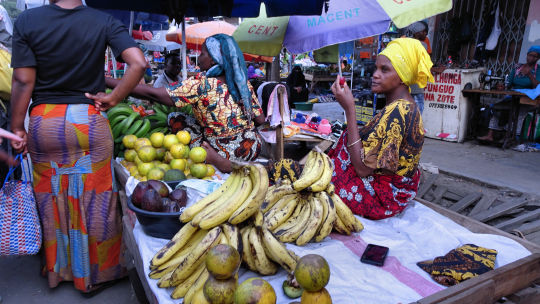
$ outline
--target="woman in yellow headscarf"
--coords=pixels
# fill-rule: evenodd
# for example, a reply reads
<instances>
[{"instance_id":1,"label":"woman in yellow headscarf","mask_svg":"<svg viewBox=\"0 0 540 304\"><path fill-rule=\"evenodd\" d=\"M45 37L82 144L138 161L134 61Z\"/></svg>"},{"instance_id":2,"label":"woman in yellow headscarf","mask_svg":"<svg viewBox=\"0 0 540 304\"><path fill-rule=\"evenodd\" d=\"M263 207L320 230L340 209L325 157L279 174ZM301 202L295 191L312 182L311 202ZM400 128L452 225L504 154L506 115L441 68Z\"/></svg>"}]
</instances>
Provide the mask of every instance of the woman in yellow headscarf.
<instances>
[{"instance_id":1,"label":"woman in yellow headscarf","mask_svg":"<svg viewBox=\"0 0 540 304\"><path fill-rule=\"evenodd\" d=\"M335 168L335 174L332 179L339 197L358 215L372 219L382 219L399 214L416 195L419 182L418 164L424 139L424 128L419 110L410 93L409 86L414 83L424 88L428 81L434 82L430 70L432 63L425 49L418 40L407 38L399 38L389 43L386 49L377 56L376 69L372 81L372 92L386 95L386 105L368 124L359 130L356 121L354 98L346 83L342 88L337 80L331 88L336 98L345 111L348 123L347 130L343 133L334 149L329 152Z\"/></svg>"}]
</instances>

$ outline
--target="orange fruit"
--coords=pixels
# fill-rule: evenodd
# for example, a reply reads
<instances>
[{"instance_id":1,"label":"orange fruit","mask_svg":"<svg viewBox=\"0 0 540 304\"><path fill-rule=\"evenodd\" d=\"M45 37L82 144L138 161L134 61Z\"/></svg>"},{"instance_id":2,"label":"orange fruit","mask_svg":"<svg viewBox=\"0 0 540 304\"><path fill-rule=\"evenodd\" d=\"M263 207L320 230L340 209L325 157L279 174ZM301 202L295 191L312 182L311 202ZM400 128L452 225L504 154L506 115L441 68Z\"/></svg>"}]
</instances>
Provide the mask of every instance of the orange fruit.
<instances>
[{"instance_id":1,"label":"orange fruit","mask_svg":"<svg viewBox=\"0 0 540 304\"><path fill-rule=\"evenodd\" d=\"M124 146L125 147L129 149L133 149L135 145L136 140L137 142L137 137L134 135L127 135L123 137L122 142Z\"/></svg>"},{"instance_id":2,"label":"orange fruit","mask_svg":"<svg viewBox=\"0 0 540 304\"><path fill-rule=\"evenodd\" d=\"M206 150L204 148L200 147L195 147L189 151L189 158L195 163L202 163L205 161L207 154Z\"/></svg>"},{"instance_id":3,"label":"orange fruit","mask_svg":"<svg viewBox=\"0 0 540 304\"><path fill-rule=\"evenodd\" d=\"M185 145L189 145L190 141L191 141L191 137L189 133L190 132L184 131L186 130L182 130L176 133L176 137L178 138L179 142Z\"/></svg>"},{"instance_id":4,"label":"orange fruit","mask_svg":"<svg viewBox=\"0 0 540 304\"><path fill-rule=\"evenodd\" d=\"M135 143L133 148L137 151L140 148L144 146L151 146L151 143L149 139L145 138L138 138Z\"/></svg>"},{"instance_id":5,"label":"orange fruit","mask_svg":"<svg viewBox=\"0 0 540 304\"><path fill-rule=\"evenodd\" d=\"M205 177L207 173L207 168L206 164L200 163L195 163L197 164L193 164L190 168L190 173L195 177L201 179Z\"/></svg>"},{"instance_id":6,"label":"orange fruit","mask_svg":"<svg viewBox=\"0 0 540 304\"><path fill-rule=\"evenodd\" d=\"M151 134L150 139L152 146L156 148L159 148L163 146L163 141L165 136L163 133L159 132L156 132Z\"/></svg>"},{"instance_id":7,"label":"orange fruit","mask_svg":"<svg viewBox=\"0 0 540 304\"><path fill-rule=\"evenodd\" d=\"M167 148L165 149L170 149L173 145L179 142L177 137L173 134L167 134L169 135L165 135L163 141L163 147Z\"/></svg>"},{"instance_id":8,"label":"orange fruit","mask_svg":"<svg viewBox=\"0 0 540 304\"><path fill-rule=\"evenodd\" d=\"M137 153L142 162L151 162L155 160L157 156L157 153L155 148L151 146L143 146L138 149Z\"/></svg>"},{"instance_id":9,"label":"orange fruit","mask_svg":"<svg viewBox=\"0 0 540 304\"><path fill-rule=\"evenodd\" d=\"M214 175L216 170L215 171L215 167L209 164L206 164L207 168L207 172L206 177L210 177Z\"/></svg>"}]
</instances>

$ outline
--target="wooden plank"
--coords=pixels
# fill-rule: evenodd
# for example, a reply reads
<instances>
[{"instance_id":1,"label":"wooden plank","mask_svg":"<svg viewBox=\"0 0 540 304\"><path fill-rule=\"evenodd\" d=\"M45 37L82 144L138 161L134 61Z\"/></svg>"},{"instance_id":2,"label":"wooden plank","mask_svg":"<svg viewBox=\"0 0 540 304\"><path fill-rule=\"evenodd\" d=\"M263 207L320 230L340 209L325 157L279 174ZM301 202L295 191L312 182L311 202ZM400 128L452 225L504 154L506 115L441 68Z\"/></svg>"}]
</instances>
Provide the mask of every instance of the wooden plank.
<instances>
[{"instance_id":1,"label":"wooden plank","mask_svg":"<svg viewBox=\"0 0 540 304\"><path fill-rule=\"evenodd\" d=\"M471 215L474 219L485 222L498 217L505 214L509 211L513 210L513 209L521 207L527 204L527 197L516 202L508 202L477 214Z\"/></svg>"},{"instance_id":2,"label":"wooden plank","mask_svg":"<svg viewBox=\"0 0 540 304\"><path fill-rule=\"evenodd\" d=\"M533 288L535 287L530 287L519 291L513 294L508 296L509 297L507 298L516 303L524 304L529 303L533 304L534 303L540 303L540 289L539 287ZM507 302L504 303L507 304Z\"/></svg>"},{"instance_id":3,"label":"wooden plank","mask_svg":"<svg viewBox=\"0 0 540 304\"><path fill-rule=\"evenodd\" d=\"M148 280L145 275L144 270L144 266L139 249L134 237L133 232L133 228L128 226L128 220L125 220L126 217L123 217L123 239L126 246L129 252L133 259L133 262L140 280L142 284L147 298L150 303L155 304L159 303L156 297L150 288Z\"/></svg>"},{"instance_id":4,"label":"wooden plank","mask_svg":"<svg viewBox=\"0 0 540 304\"><path fill-rule=\"evenodd\" d=\"M525 236L525 238L529 241L533 243L540 244L540 231L536 231L538 232L535 232Z\"/></svg>"},{"instance_id":5,"label":"wooden plank","mask_svg":"<svg viewBox=\"0 0 540 304\"><path fill-rule=\"evenodd\" d=\"M540 277L540 253L536 253L473 278L424 298L418 301L417 303L427 304L440 303L493 303L502 297L509 295L524 288L530 287L528 286ZM484 287L490 286L489 293L480 292L477 288L480 284ZM479 297L474 294L467 293L471 289L477 289ZM469 300L463 297L464 294L470 296Z\"/></svg>"},{"instance_id":6,"label":"wooden plank","mask_svg":"<svg viewBox=\"0 0 540 304\"><path fill-rule=\"evenodd\" d=\"M449 189L450 190L446 191L443 195L443 198L450 199L448 200L458 201L462 199L464 197L455 193Z\"/></svg>"},{"instance_id":7,"label":"wooden plank","mask_svg":"<svg viewBox=\"0 0 540 304\"><path fill-rule=\"evenodd\" d=\"M416 198L415 200L424 205L432 209L438 213L450 219L460 225L466 228L472 232L486 234L494 234L504 236L508 238L512 239L522 245L530 251L534 253L540 253L540 245L531 242L486 224L447 209L441 206L432 203L423 199Z\"/></svg>"},{"instance_id":8,"label":"wooden plank","mask_svg":"<svg viewBox=\"0 0 540 304\"><path fill-rule=\"evenodd\" d=\"M476 304L481 303L490 297L491 290L494 289L494 282L492 279L472 287L460 293L459 293L452 297L437 303L444 304L456 303L465 304ZM484 302L490 304L492 302Z\"/></svg>"},{"instance_id":9,"label":"wooden plank","mask_svg":"<svg viewBox=\"0 0 540 304\"><path fill-rule=\"evenodd\" d=\"M535 232L540 231L540 221L533 221L535 222L526 223L522 225L515 229L521 232L525 235L530 234Z\"/></svg>"},{"instance_id":10,"label":"wooden plank","mask_svg":"<svg viewBox=\"0 0 540 304\"><path fill-rule=\"evenodd\" d=\"M438 185L434 192L434 197L432 201L434 203L438 203L438 201L442 198L443 194L447 191L447 187L440 185Z\"/></svg>"},{"instance_id":11,"label":"wooden plank","mask_svg":"<svg viewBox=\"0 0 540 304\"><path fill-rule=\"evenodd\" d=\"M438 176L437 174L430 174L429 176L421 186L416 196L417 198L421 198L424 196L434 183L437 180Z\"/></svg>"},{"instance_id":12,"label":"wooden plank","mask_svg":"<svg viewBox=\"0 0 540 304\"><path fill-rule=\"evenodd\" d=\"M473 208L470 212L469 215L470 216L474 214L476 214L482 211L489 209L494 202L497 198L497 196L489 194L485 194L480 200Z\"/></svg>"},{"instance_id":13,"label":"wooden plank","mask_svg":"<svg viewBox=\"0 0 540 304\"><path fill-rule=\"evenodd\" d=\"M507 230L512 229L525 222L533 220L539 217L540 217L540 208L533 211L528 212L522 215L510 220L495 225L496 228L503 230Z\"/></svg>"},{"instance_id":14,"label":"wooden plank","mask_svg":"<svg viewBox=\"0 0 540 304\"><path fill-rule=\"evenodd\" d=\"M459 212L463 210L475 202L482 197L482 193L474 192L467 195L460 200L456 203L452 205L449 209L456 212Z\"/></svg>"}]
</instances>

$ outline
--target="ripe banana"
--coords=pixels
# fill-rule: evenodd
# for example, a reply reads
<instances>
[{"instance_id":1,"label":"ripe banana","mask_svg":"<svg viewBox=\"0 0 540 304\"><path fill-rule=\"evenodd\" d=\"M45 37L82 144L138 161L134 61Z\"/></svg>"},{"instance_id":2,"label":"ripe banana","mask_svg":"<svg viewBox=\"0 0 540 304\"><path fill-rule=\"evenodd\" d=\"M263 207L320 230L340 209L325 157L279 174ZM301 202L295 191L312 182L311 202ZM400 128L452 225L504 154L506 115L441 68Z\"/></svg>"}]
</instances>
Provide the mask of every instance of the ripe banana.
<instances>
[{"instance_id":1,"label":"ripe banana","mask_svg":"<svg viewBox=\"0 0 540 304\"><path fill-rule=\"evenodd\" d=\"M195 282L202 274L205 270L207 273L206 266L203 262L196 271L192 273L189 277L177 286L176 286L174 290L171 294L172 299L178 299L184 297L189 290L193 285Z\"/></svg>"},{"instance_id":2,"label":"ripe banana","mask_svg":"<svg viewBox=\"0 0 540 304\"><path fill-rule=\"evenodd\" d=\"M326 189L325 190L330 196L334 194L335 190L335 187L333 183L330 183Z\"/></svg>"},{"instance_id":3,"label":"ripe banana","mask_svg":"<svg viewBox=\"0 0 540 304\"><path fill-rule=\"evenodd\" d=\"M229 218L228 222L234 225L241 223L246 220L254 214L260 207L268 190L268 185L269 181L267 173L265 167L259 164L249 165L250 175L251 180L252 178L253 187L253 191L244 202Z\"/></svg>"},{"instance_id":4,"label":"ripe banana","mask_svg":"<svg viewBox=\"0 0 540 304\"><path fill-rule=\"evenodd\" d=\"M318 153L319 155L322 159L324 163L324 168L322 174L319 179L315 181L312 185L308 187L308 191L317 192L323 191L327 188L331 181L333 170L332 163L330 159L326 154L322 153Z\"/></svg>"},{"instance_id":5,"label":"ripe banana","mask_svg":"<svg viewBox=\"0 0 540 304\"><path fill-rule=\"evenodd\" d=\"M277 263L282 267L289 273L292 274L296 267L297 262L299 258L295 253L287 249L286 246L277 239L275 237L266 227L258 227L257 231L262 239L265 250L268 255L268 257Z\"/></svg>"},{"instance_id":6,"label":"ripe banana","mask_svg":"<svg viewBox=\"0 0 540 304\"><path fill-rule=\"evenodd\" d=\"M172 275L174 271L174 270L163 275L159 280L157 284L157 286L161 288L165 288L172 287L171 282Z\"/></svg>"},{"instance_id":7,"label":"ripe banana","mask_svg":"<svg viewBox=\"0 0 540 304\"><path fill-rule=\"evenodd\" d=\"M159 266L167 261L180 249L187 243L192 235L200 229L196 226L195 226L190 223L185 224L165 246L157 252L150 263L151 267L155 266Z\"/></svg>"},{"instance_id":8,"label":"ripe banana","mask_svg":"<svg viewBox=\"0 0 540 304\"><path fill-rule=\"evenodd\" d=\"M350 235L351 234L351 230L346 226L337 214L336 215L336 220L335 220L333 229L340 234L346 235Z\"/></svg>"},{"instance_id":9,"label":"ripe banana","mask_svg":"<svg viewBox=\"0 0 540 304\"><path fill-rule=\"evenodd\" d=\"M278 230L288 230L291 226L296 226L304 204L305 204L305 200L303 199L299 196L297 199L297 203L294 211L292 214L285 222L270 231L274 232Z\"/></svg>"},{"instance_id":10,"label":"ripe banana","mask_svg":"<svg viewBox=\"0 0 540 304\"><path fill-rule=\"evenodd\" d=\"M249 232L249 249L253 256L257 272L263 275L271 275L276 273L278 269L277 265L272 262L267 256L260 237L255 228L251 228Z\"/></svg>"},{"instance_id":11,"label":"ripe banana","mask_svg":"<svg viewBox=\"0 0 540 304\"><path fill-rule=\"evenodd\" d=\"M234 198L243 178L238 174L236 174L235 178L231 186L221 197L217 199L208 206L203 210L196 215L191 221L194 225L199 225L201 221L205 218L215 210L220 210L225 207L228 202L231 198Z\"/></svg>"},{"instance_id":12,"label":"ripe banana","mask_svg":"<svg viewBox=\"0 0 540 304\"><path fill-rule=\"evenodd\" d=\"M240 184L237 190L228 200L223 203L221 208L218 208L204 217L199 223L200 228L205 229L209 229L219 225L227 221L234 211L238 209L248 197L252 191L252 181L248 174L240 179Z\"/></svg>"},{"instance_id":13,"label":"ripe banana","mask_svg":"<svg viewBox=\"0 0 540 304\"><path fill-rule=\"evenodd\" d=\"M311 216L311 205L308 201L302 204L303 206L297 222L287 230L283 230L280 226L280 229L276 229L275 233L274 233L279 240L284 243L289 242L295 242L300 234L302 233Z\"/></svg>"},{"instance_id":14,"label":"ripe banana","mask_svg":"<svg viewBox=\"0 0 540 304\"><path fill-rule=\"evenodd\" d=\"M284 196L290 194L296 193L291 184L286 183L284 184L274 188L272 191L268 191L262 204L261 207L262 212L265 213Z\"/></svg>"},{"instance_id":15,"label":"ripe banana","mask_svg":"<svg viewBox=\"0 0 540 304\"><path fill-rule=\"evenodd\" d=\"M184 297L183 304L198 304L192 302L193 296L201 289L202 289L206 281L208 280L209 276L209 272L206 270L204 270L194 283L192 285L187 292Z\"/></svg>"},{"instance_id":16,"label":"ripe banana","mask_svg":"<svg viewBox=\"0 0 540 304\"><path fill-rule=\"evenodd\" d=\"M275 210L276 206L280 205L279 202L271 208L265 217L265 224L268 229L272 230L277 227L283 223L291 216L295 209L298 203L297 198L298 200L298 195L294 194L283 197L281 201L285 202L283 205L276 209Z\"/></svg>"},{"instance_id":17,"label":"ripe banana","mask_svg":"<svg viewBox=\"0 0 540 304\"><path fill-rule=\"evenodd\" d=\"M190 253L190 254L181 261L173 273L171 277L171 285L173 286L178 284L187 278L191 274L195 271L200 264L203 263L209 250L216 245L221 241L221 236L222 232L220 227L216 227L211 230L208 233L203 239Z\"/></svg>"},{"instance_id":18,"label":"ripe banana","mask_svg":"<svg viewBox=\"0 0 540 304\"><path fill-rule=\"evenodd\" d=\"M255 227L259 227L263 226L264 222L264 216L262 212L260 210L255 213L253 223Z\"/></svg>"},{"instance_id":19,"label":"ripe banana","mask_svg":"<svg viewBox=\"0 0 540 304\"><path fill-rule=\"evenodd\" d=\"M250 225L243 228L240 231L242 237L243 251L242 258L244 262L250 270L254 271L258 271L257 270L255 263L254 258L251 252L249 242L249 237L250 231L254 227Z\"/></svg>"},{"instance_id":20,"label":"ripe banana","mask_svg":"<svg viewBox=\"0 0 540 304\"><path fill-rule=\"evenodd\" d=\"M217 199L223 196L223 195L229 188L237 177L237 175L234 171L229 177L218 189L211 193L206 196L200 200L184 210L180 216L180 221L186 223L192 220L194 216L202 210L206 208L213 202Z\"/></svg>"},{"instance_id":21,"label":"ripe banana","mask_svg":"<svg viewBox=\"0 0 540 304\"><path fill-rule=\"evenodd\" d=\"M233 247L241 254L242 254L242 242L241 235L237 226L236 225L232 225L228 223L224 223L220 226L224 234L228 241L228 244Z\"/></svg>"},{"instance_id":22,"label":"ripe banana","mask_svg":"<svg viewBox=\"0 0 540 304\"><path fill-rule=\"evenodd\" d=\"M322 222L323 218L323 207L321 203L318 198L312 195L309 201L311 208L311 215L309 220L305 228L296 240L296 245L301 246L306 244L314 237L316 233L318 228Z\"/></svg>"},{"instance_id":23,"label":"ripe banana","mask_svg":"<svg viewBox=\"0 0 540 304\"><path fill-rule=\"evenodd\" d=\"M363 224L356 217L349 208L341 199L335 192L331 198L334 203L338 217L342 220L343 224L351 231L358 232L363 230Z\"/></svg>"},{"instance_id":24,"label":"ripe banana","mask_svg":"<svg viewBox=\"0 0 540 304\"><path fill-rule=\"evenodd\" d=\"M297 191L300 191L310 186L319 179L320 179L323 173L324 169L324 160L322 156L318 153L314 152L315 154L315 160L311 162L312 165L307 162L301 175L293 184L293 188ZM307 171L304 175L304 173L307 169Z\"/></svg>"},{"instance_id":25,"label":"ripe banana","mask_svg":"<svg viewBox=\"0 0 540 304\"><path fill-rule=\"evenodd\" d=\"M334 204L333 202L326 192L319 192L317 196L323 205L323 207L326 207L327 211L319 230L315 236L315 241L320 242L324 240L324 238L330 234L337 216Z\"/></svg>"}]
</instances>

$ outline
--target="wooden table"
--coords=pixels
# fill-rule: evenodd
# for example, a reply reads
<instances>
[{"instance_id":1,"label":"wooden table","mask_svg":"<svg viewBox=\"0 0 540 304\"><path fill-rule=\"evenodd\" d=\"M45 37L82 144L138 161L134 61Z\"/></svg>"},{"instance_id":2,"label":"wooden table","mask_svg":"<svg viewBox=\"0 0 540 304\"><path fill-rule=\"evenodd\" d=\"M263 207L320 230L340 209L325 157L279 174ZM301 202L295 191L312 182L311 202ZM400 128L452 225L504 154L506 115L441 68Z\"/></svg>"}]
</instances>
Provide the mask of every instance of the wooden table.
<instances>
[{"instance_id":1,"label":"wooden table","mask_svg":"<svg viewBox=\"0 0 540 304\"><path fill-rule=\"evenodd\" d=\"M501 235L513 239L533 253L531 255L446 289L419 300L415 303L427 304L444 303L493 303L502 297L515 293L529 286L540 278L540 246L510 234L503 231L424 200L416 198L418 202L449 218L455 222L473 232ZM120 200L124 214L123 219L123 239L126 246L130 272L130 278L139 301L144 302L140 297L146 296L147 303L158 304L158 300L150 288L148 279L145 275L140 252L133 235L133 226L135 222L135 217L132 211L127 208L127 199L124 190L120 190ZM114 162L115 174L120 187L123 188L128 177L120 165Z\"/></svg>"},{"instance_id":2,"label":"wooden table","mask_svg":"<svg viewBox=\"0 0 540 304\"><path fill-rule=\"evenodd\" d=\"M530 99L527 95L520 92L503 90L504 91L495 90L473 89L466 89L461 91L464 96L470 95L474 97L475 102L480 103L480 97L483 95L501 95L505 96L507 95L512 97L511 109L510 110L509 128L507 128L505 138L504 137L503 150L509 147L516 142L516 136L519 113L520 104L526 104L538 106L540 105L540 96L534 100Z\"/></svg>"},{"instance_id":3,"label":"wooden table","mask_svg":"<svg viewBox=\"0 0 540 304\"><path fill-rule=\"evenodd\" d=\"M338 76L334 75L316 75L305 73L304 72L305 80L310 82L309 94L310 93L312 93L315 87L318 82L334 82ZM346 81L350 81L350 76L345 76Z\"/></svg>"}]
</instances>

